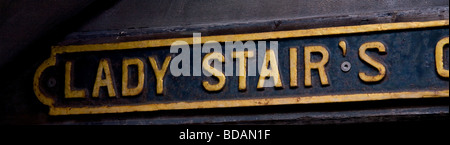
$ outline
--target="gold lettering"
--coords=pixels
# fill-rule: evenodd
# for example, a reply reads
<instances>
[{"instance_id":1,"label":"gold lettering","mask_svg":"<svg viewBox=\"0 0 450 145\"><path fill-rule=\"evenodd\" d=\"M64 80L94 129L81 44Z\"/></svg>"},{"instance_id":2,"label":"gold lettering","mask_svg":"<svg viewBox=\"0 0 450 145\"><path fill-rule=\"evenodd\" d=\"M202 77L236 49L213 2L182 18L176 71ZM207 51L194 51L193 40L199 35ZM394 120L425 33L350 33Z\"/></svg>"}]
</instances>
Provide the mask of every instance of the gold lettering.
<instances>
[{"instance_id":1,"label":"gold lettering","mask_svg":"<svg viewBox=\"0 0 450 145\"><path fill-rule=\"evenodd\" d=\"M132 96L137 95L142 92L143 88L145 75L144 74L144 67L143 63L140 59L136 58L131 58L129 59L125 59L123 60L122 71L122 96ZM128 71L128 66L130 66L131 65L136 65L138 69L138 82L137 86L133 88L129 88L128 85L128 76L129 78Z\"/></svg>"},{"instance_id":2,"label":"gold lettering","mask_svg":"<svg viewBox=\"0 0 450 145\"><path fill-rule=\"evenodd\" d=\"M239 79L239 84L238 86L239 90L246 90L246 69L247 61L246 63L247 58L254 57L254 55L253 51L236 51L238 52L233 52L232 55L233 58L238 58L239 62L239 75L238 73Z\"/></svg>"},{"instance_id":3,"label":"gold lettering","mask_svg":"<svg viewBox=\"0 0 450 145\"><path fill-rule=\"evenodd\" d=\"M359 57L364 61L368 63L374 67L379 71L379 74L374 76L369 76L362 72L359 72L359 78L365 82L375 82L379 81L383 79L386 73L386 69L384 65L374 60L369 56L365 53L367 49L378 49L379 52L386 52L385 46L380 42L368 42L363 44L362 44L360 48L359 49Z\"/></svg>"},{"instance_id":4,"label":"gold lettering","mask_svg":"<svg viewBox=\"0 0 450 145\"><path fill-rule=\"evenodd\" d=\"M151 57L148 57L149 60L154 71L156 78L156 93L159 94L163 94L163 90L164 80L163 80L170 62L171 58L171 56L167 56L164 61L162 65L161 69L159 69L158 64L156 62L155 58Z\"/></svg>"},{"instance_id":5,"label":"gold lettering","mask_svg":"<svg viewBox=\"0 0 450 145\"><path fill-rule=\"evenodd\" d=\"M226 79L224 74L218 70L208 64L209 60L214 59L216 59L221 62L224 62L224 56L220 53L214 52L212 53L206 54L203 60L202 65L203 69L207 71L219 79L219 82L216 84L212 85L207 81L203 81L202 83L204 88L208 91L218 91L222 89L223 89Z\"/></svg>"},{"instance_id":6,"label":"gold lettering","mask_svg":"<svg viewBox=\"0 0 450 145\"><path fill-rule=\"evenodd\" d=\"M437 46L436 44L435 57L436 65L436 69L438 73L441 77L449 78L449 70L444 69L443 51L444 47L444 46L449 44L449 37L446 37L438 41Z\"/></svg>"},{"instance_id":7,"label":"gold lettering","mask_svg":"<svg viewBox=\"0 0 450 145\"><path fill-rule=\"evenodd\" d=\"M278 65L275 54L273 50L266 50L265 56L263 62L262 68L261 69L260 76L258 81L257 88L260 89L264 87L265 79L268 77L272 77L274 82L274 86L277 87L282 87L282 84L279 72ZM270 62L271 68L270 70L268 69L269 65Z\"/></svg>"},{"instance_id":8,"label":"gold lettering","mask_svg":"<svg viewBox=\"0 0 450 145\"><path fill-rule=\"evenodd\" d=\"M290 86L292 87L296 87L298 86L297 77L297 48L290 48Z\"/></svg>"},{"instance_id":9,"label":"gold lettering","mask_svg":"<svg viewBox=\"0 0 450 145\"><path fill-rule=\"evenodd\" d=\"M320 80L322 85L329 85L328 79L327 75L325 71L325 67L324 67L327 63L329 59L329 54L325 47L321 46L305 46L304 51L305 74L305 86L312 86L312 81L311 83L312 78L311 73L311 69L318 69ZM323 57L322 58L319 62L311 62L311 54L312 52L316 52L321 53Z\"/></svg>"},{"instance_id":10,"label":"gold lettering","mask_svg":"<svg viewBox=\"0 0 450 145\"><path fill-rule=\"evenodd\" d=\"M72 78L71 73L72 63L71 61L67 61L65 67L65 98L85 98L86 96L85 90L80 90L72 89L71 82L72 84L71 76Z\"/></svg>"},{"instance_id":11,"label":"gold lettering","mask_svg":"<svg viewBox=\"0 0 450 145\"><path fill-rule=\"evenodd\" d=\"M108 91L108 95L111 97L116 96L115 90L113 84L113 82L110 69L110 63L108 60L104 59L102 59L99 64L97 72L97 74L93 89L92 97L98 97L99 95L99 91L100 87L105 86L106 86ZM104 71L105 77L105 79L102 79L102 75Z\"/></svg>"}]
</instances>

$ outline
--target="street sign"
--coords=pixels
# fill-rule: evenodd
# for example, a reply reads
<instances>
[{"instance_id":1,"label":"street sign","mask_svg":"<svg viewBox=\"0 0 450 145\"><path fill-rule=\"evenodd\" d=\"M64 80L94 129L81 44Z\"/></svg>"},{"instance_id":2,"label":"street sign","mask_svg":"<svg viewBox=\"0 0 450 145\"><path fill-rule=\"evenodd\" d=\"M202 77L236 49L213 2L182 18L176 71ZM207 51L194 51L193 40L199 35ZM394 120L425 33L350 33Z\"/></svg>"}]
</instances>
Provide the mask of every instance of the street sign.
<instances>
[{"instance_id":1,"label":"street sign","mask_svg":"<svg viewBox=\"0 0 450 145\"><path fill-rule=\"evenodd\" d=\"M34 91L39 100L50 107L49 115L87 114L166 110L257 106L295 104L329 103L412 98L449 97L449 51L448 47L449 37L448 20L421 22L407 22L334 27L257 33L211 36L202 36L194 33L192 38L179 38L97 44L53 46L50 58L43 62L36 71L34 79Z\"/></svg>"}]
</instances>

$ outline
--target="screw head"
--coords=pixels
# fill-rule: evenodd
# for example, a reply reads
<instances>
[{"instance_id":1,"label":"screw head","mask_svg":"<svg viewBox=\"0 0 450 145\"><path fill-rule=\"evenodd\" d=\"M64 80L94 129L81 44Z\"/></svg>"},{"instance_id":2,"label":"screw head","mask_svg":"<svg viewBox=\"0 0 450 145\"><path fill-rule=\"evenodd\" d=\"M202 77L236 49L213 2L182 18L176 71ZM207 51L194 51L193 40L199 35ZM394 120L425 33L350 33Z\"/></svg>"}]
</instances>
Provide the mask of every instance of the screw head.
<instances>
[{"instance_id":1,"label":"screw head","mask_svg":"<svg viewBox=\"0 0 450 145\"><path fill-rule=\"evenodd\" d=\"M347 72L350 71L351 67L351 63L347 61L344 61L341 65L341 69L343 72Z\"/></svg>"},{"instance_id":2,"label":"screw head","mask_svg":"<svg viewBox=\"0 0 450 145\"><path fill-rule=\"evenodd\" d=\"M50 87L51 88L56 86L56 79L52 77L50 78L49 79L47 83L48 87Z\"/></svg>"}]
</instances>

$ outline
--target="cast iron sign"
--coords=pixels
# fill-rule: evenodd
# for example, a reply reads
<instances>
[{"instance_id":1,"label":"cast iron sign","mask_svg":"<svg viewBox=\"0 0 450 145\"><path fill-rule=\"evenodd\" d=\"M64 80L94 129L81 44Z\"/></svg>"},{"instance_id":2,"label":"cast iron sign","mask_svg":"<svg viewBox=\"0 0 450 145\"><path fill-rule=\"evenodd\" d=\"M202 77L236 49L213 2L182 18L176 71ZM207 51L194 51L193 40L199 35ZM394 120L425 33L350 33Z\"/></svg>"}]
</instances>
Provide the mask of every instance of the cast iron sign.
<instances>
[{"instance_id":1,"label":"cast iron sign","mask_svg":"<svg viewBox=\"0 0 450 145\"><path fill-rule=\"evenodd\" d=\"M34 91L39 100L50 107L50 115L113 113L164 110L253 106L363 101L410 98L449 97L448 43L449 39L448 19L438 21L389 23L284 31L201 37L200 33L191 38L179 38L99 44L56 46L52 47L51 56L40 65L35 74L34 81Z\"/></svg>"}]
</instances>

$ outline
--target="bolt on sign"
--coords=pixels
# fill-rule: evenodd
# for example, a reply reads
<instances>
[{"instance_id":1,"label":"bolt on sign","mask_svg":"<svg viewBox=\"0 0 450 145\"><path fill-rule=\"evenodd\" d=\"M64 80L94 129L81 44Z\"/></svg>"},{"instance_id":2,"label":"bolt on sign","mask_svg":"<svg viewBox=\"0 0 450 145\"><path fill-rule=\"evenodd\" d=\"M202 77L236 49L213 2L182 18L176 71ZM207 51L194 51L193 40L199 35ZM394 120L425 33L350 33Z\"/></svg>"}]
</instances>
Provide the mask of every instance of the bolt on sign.
<instances>
[{"instance_id":1,"label":"bolt on sign","mask_svg":"<svg viewBox=\"0 0 450 145\"><path fill-rule=\"evenodd\" d=\"M49 115L113 113L144 111L255 106L294 104L327 103L412 98L449 97L449 37L448 20L437 21L388 23L295 30L231 35L206 36L196 33L190 38L176 38L100 44L53 46L50 57L39 66L34 77L34 92L39 100L50 107Z\"/></svg>"}]
</instances>

